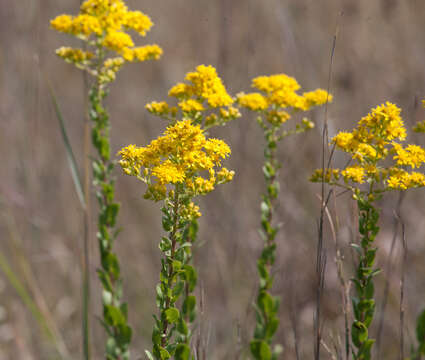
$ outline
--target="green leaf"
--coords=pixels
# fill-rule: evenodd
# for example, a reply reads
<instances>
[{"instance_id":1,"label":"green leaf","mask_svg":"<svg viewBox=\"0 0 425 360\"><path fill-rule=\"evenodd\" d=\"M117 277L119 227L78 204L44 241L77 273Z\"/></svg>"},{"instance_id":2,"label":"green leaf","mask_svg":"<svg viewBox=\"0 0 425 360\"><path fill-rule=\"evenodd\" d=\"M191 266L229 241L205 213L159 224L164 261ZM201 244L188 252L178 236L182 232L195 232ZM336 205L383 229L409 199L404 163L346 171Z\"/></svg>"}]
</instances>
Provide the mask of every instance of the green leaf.
<instances>
[{"instance_id":1,"label":"green leaf","mask_svg":"<svg viewBox=\"0 0 425 360\"><path fill-rule=\"evenodd\" d=\"M361 351L362 359L369 360L370 360L371 356L371 351L372 347L375 342L375 340L373 339L367 339L363 344L360 350Z\"/></svg>"},{"instance_id":2,"label":"green leaf","mask_svg":"<svg viewBox=\"0 0 425 360\"><path fill-rule=\"evenodd\" d=\"M258 360L271 360L272 356L271 350L269 345L265 342L260 340L253 340L255 341L251 341L250 346L251 352L255 359Z\"/></svg>"},{"instance_id":3,"label":"green leaf","mask_svg":"<svg viewBox=\"0 0 425 360\"><path fill-rule=\"evenodd\" d=\"M355 321L352 326L352 340L355 346L359 348L367 339L368 337L368 330L366 326L361 322L359 321Z\"/></svg>"},{"instance_id":4,"label":"green leaf","mask_svg":"<svg viewBox=\"0 0 425 360\"><path fill-rule=\"evenodd\" d=\"M104 308L104 318L107 323L108 324L114 326L122 325L126 323L126 320L124 315L119 308L116 307L111 305L105 305Z\"/></svg>"},{"instance_id":5,"label":"green leaf","mask_svg":"<svg viewBox=\"0 0 425 360\"><path fill-rule=\"evenodd\" d=\"M186 297L183 303L182 310L183 314L186 316L190 315L194 312L196 305L196 297L192 295Z\"/></svg>"},{"instance_id":6,"label":"green leaf","mask_svg":"<svg viewBox=\"0 0 425 360\"><path fill-rule=\"evenodd\" d=\"M181 334L185 336L189 335L188 334L188 327L186 323L182 317L181 316L177 326L177 331Z\"/></svg>"},{"instance_id":7,"label":"green leaf","mask_svg":"<svg viewBox=\"0 0 425 360\"><path fill-rule=\"evenodd\" d=\"M262 291L259 295L257 299L257 303L259 307L268 318L274 311L274 303L273 299L271 295L264 291Z\"/></svg>"},{"instance_id":8,"label":"green leaf","mask_svg":"<svg viewBox=\"0 0 425 360\"><path fill-rule=\"evenodd\" d=\"M128 325L124 324L118 327L119 330L117 335L116 338L121 346L121 347L125 346L124 347L130 343L132 336L132 330Z\"/></svg>"},{"instance_id":9,"label":"green leaf","mask_svg":"<svg viewBox=\"0 0 425 360\"><path fill-rule=\"evenodd\" d=\"M165 348L161 347L160 346L159 351L161 360L166 360L171 358L171 355L170 354Z\"/></svg>"},{"instance_id":10,"label":"green leaf","mask_svg":"<svg viewBox=\"0 0 425 360\"><path fill-rule=\"evenodd\" d=\"M175 323L179 320L180 316L180 313L178 309L176 308L170 308L165 310L165 314L166 320L170 323Z\"/></svg>"},{"instance_id":11,"label":"green leaf","mask_svg":"<svg viewBox=\"0 0 425 360\"><path fill-rule=\"evenodd\" d=\"M278 328L279 324L279 318L275 317L272 317L274 318L270 319L266 326L266 337L270 339L271 339L276 332Z\"/></svg>"},{"instance_id":12,"label":"green leaf","mask_svg":"<svg viewBox=\"0 0 425 360\"><path fill-rule=\"evenodd\" d=\"M179 344L176 348L174 356L175 360L189 360L190 354L190 348L185 344Z\"/></svg>"},{"instance_id":13,"label":"green leaf","mask_svg":"<svg viewBox=\"0 0 425 360\"><path fill-rule=\"evenodd\" d=\"M423 310L419 316L417 320L416 329L416 335L417 339L420 344L425 344L425 310Z\"/></svg>"},{"instance_id":14,"label":"green leaf","mask_svg":"<svg viewBox=\"0 0 425 360\"><path fill-rule=\"evenodd\" d=\"M184 289L184 282L179 280L172 290L172 295L175 300L173 301L176 301L181 294Z\"/></svg>"},{"instance_id":15,"label":"green leaf","mask_svg":"<svg viewBox=\"0 0 425 360\"><path fill-rule=\"evenodd\" d=\"M108 226L112 227L115 226L116 218L117 215L120 207L120 204L116 203L112 203L107 207L105 215L105 222Z\"/></svg>"},{"instance_id":16,"label":"green leaf","mask_svg":"<svg viewBox=\"0 0 425 360\"><path fill-rule=\"evenodd\" d=\"M68 163L70 169L73 182L81 205L83 209L86 209L86 202L80 175L78 169L77 163L70 143L66 129L64 120L57 100L53 90L49 82L48 83L48 87L53 103L55 110L55 112L59 122L62 138L65 146Z\"/></svg>"},{"instance_id":17,"label":"green leaf","mask_svg":"<svg viewBox=\"0 0 425 360\"><path fill-rule=\"evenodd\" d=\"M184 267L185 273L185 278L189 285L189 290L191 293L194 289L196 285L197 281L197 275L196 271L193 267L189 265L185 265Z\"/></svg>"},{"instance_id":18,"label":"green leaf","mask_svg":"<svg viewBox=\"0 0 425 360\"><path fill-rule=\"evenodd\" d=\"M101 262L102 262L103 269L113 276L111 277L116 279L119 277L120 271L119 263L118 259L116 255L112 253L106 253L102 258Z\"/></svg>"},{"instance_id":19,"label":"green leaf","mask_svg":"<svg viewBox=\"0 0 425 360\"><path fill-rule=\"evenodd\" d=\"M177 260L173 260L172 262L172 266L174 270L175 271L176 271L180 270L182 266L182 262Z\"/></svg>"},{"instance_id":20,"label":"green leaf","mask_svg":"<svg viewBox=\"0 0 425 360\"><path fill-rule=\"evenodd\" d=\"M172 222L167 216L163 216L162 219L162 223L163 229L167 232L171 231L172 227Z\"/></svg>"}]
</instances>

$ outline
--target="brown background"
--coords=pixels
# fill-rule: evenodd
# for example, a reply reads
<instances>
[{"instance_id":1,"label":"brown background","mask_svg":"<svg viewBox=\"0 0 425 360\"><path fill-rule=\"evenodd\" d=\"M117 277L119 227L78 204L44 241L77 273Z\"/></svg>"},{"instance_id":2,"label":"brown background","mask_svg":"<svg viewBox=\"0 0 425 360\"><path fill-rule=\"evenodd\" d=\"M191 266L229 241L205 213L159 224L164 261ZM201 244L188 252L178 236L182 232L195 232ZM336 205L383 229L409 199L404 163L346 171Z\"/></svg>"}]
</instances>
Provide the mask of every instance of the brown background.
<instances>
[{"instance_id":1,"label":"brown background","mask_svg":"<svg viewBox=\"0 0 425 360\"><path fill-rule=\"evenodd\" d=\"M419 101L425 94L425 2L420 0L144 0L128 0L129 7L147 12L155 23L153 30L140 43L157 43L163 47L164 55L160 61L126 65L111 88L108 104L113 125L112 140L113 152L130 143L143 145L159 134L165 124L145 111L144 106L148 101L165 99L168 89L199 64L215 65L231 93L249 90L250 80L256 76L283 72L296 77L305 90L327 87L333 35L338 31L330 89L336 100L329 107L329 130L331 136L341 129L350 129L372 107L387 100L399 104L408 127L425 117ZM81 271L83 216L69 171L64 147L45 79L50 79L63 111L67 128L78 162L83 164L84 104L85 95L82 72L53 55L54 50L61 45L77 45L78 41L49 29L49 20L61 13L76 14L79 0L1 0L0 5L0 180L0 251L40 304L44 302L73 359L81 359ZM237 172L234 180L201 200L202 212L200 238L195 261L199 269L199 283L203 296L203 312L194 338L202 337L210 359L234 359L243 352L253 328L252 302L256 284L256 258L262 245L257 234L260 196L262 191L262 134L252 117L245 115L225 128L215 129L213 135L225 139L233 149L228 165ZM320 147L324 110L320 109L308 115L319 125L305 136L288 139L279 147L282 163L279 217L283 224L278 240L275 292L282 297L281 326L277 338L285 347L285 359L295 359L294 326L298 330L300 359L311 359L313 347L313 312L315 304L315 257L319 208L319 185L308 183L307 178L320 163ZM153 204L141 198L145 186L134 178L126 177L117 169L117 196L122 204L119 222L124 228L116 244L123 271L125 295L130 307L130 321L134 329L133 358L137 359L150 344L152 314L155 310L154 287L158 280L159 260L158 240L161 235L159 204ZM15 290L1 271L0 276L0 359L53 359L52 348ZM425 307L425 250L424 191L412 190L403 200L401 208L409 248L405 284L405 327L406 351L414 341L414 322L419 311ZM398 237L389 275L387 269L393 231L394 211L398 196L393 192L382 203L381 231L378 240L378 265L386 270L377 280L378 320L385 278L391 282L382 337L381 359L395 359L399 345L399 317L400 241ZM330 347L344 335L340 289L334 264L335 250L333 238L327 228L325 242L328 263L323 304L324 342ZM333 221L338 225L338 238L345 260L345 276L352 276L353 262L348 243L355 240L354 206L348 194L337 198ZM96 318L100 312L99 289L95 273L98 260L95 236L91 235L91 249L93 349L94 359L102 359L103 331ZM424 135L411 135L409 140L425 145ZM371 332L375 337L378 321L374 320ZM336 165L342 166L344 157L336 156ZM323 358L331 358L324 350Z\"/></svg>"}]
</instances>

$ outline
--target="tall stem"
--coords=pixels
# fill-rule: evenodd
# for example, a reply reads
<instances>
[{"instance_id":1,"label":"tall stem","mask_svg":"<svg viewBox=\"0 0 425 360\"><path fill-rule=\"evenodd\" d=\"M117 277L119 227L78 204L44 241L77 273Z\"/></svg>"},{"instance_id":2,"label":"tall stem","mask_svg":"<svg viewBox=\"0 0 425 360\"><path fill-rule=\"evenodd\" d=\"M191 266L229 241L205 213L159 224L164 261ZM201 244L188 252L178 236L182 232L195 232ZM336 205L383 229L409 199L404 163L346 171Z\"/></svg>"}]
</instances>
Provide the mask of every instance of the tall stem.
<instances>
[{"instance_id":1,"label":"tall stem","mask_svg":"<svg viewBox=\"0 0 425 360\"><path fill-rule=\"evenodd\" d=\"M172 197L166 199L165 205L162 209L163 215L162 223L164 230L168 232L168 236L162 238L159 247L163 254L160 281L157 287L157 302L159 310L159 316L155 318L155 324L152 335L153 345L153 353L146 352L150 359L167 359L172 356L176 359L184 360L189 359L191 331L188 326L195 318L196 297L190 294L194 289L197 277L195 269L189 264L192 257L188 234L192 221L182 217L181 212L188 200L180 186L176 186ZM182 295L182 302L178 301Z\"/></svg>"},{"instance_id":2,"label":"tall stem","mask_svg":"<svg viewBox=\"0 0 425 360\"><path fill-rule=\"evenodd\" d=\"M356 194L359 214L359 232L361 236L360 246L355 247L359 255L359 260L354 281L355 285L356 295L353 299L354 320L352 326L352 340L355 347L353 354L354 359L367 360L371 359L371 350L375 340L369 337L369 328L373 319L375 308L373 277L381 270L373 268L377 249L373 245L375 238L379 231L377 224L379 219L379 213L375 208L370 198L372 191L372 187L368 195L360 192Z\"/></svg>"},{"instance_id":3,"label":"tall stem","mask_svg":"<svg viewBox=\"0 0 425 360\"><path fill-rule=\"evenodd\" d=\"M92 142L97 152L97 157L92 163L94 184L99 207L98 222L98 231L97 235L100 255L100 262L101 266L98 270L98 275L103 287L102 297L103 307L103 316L102 321L108 336L106 347L106 360L126 360L130 358L129 347L131 339L131 330L127 322L127 304L122 301L122 283L118 258L113 251L113 243L118 234L116 227L116 221L120 206L114 199L115 187L115 180L113 176L114 163L110 158L110 139L109 135L110 127L109 116L103 105L107 92L100 82L98 77L96 82L92 87L89 94L90 104L89 114L92 121ZM97 52L98 58L98 74L104 58L103 50L99 47Z\"/></svg>"},{"instance_id":4,"label":"tall stem","mask_svg":"<svg viewBox=\"0 0 425 360\"><path fill-rule=\"evenodd\" d=\"M267 190L263 196L263 200L261 204L261 226L260 233L264 241L263 249L257 264L260 282L256 303L256 325L253 338L250 344L252 356L258 360L275 358L279 350L272 352L271 345L272 341L279 324L279 319L277 315L279 307L279 298L273 297L270 293L273 284L272 267L275 261L276 246L275 239L279 227L272 225L272 222L279 190L279 185L276 179L279 166L276 155L278 137L277 133L278 127L273 126L270 128L265 128L266 145L265 152L265 160L263 171Z\"/></svg>"}]
</instances>

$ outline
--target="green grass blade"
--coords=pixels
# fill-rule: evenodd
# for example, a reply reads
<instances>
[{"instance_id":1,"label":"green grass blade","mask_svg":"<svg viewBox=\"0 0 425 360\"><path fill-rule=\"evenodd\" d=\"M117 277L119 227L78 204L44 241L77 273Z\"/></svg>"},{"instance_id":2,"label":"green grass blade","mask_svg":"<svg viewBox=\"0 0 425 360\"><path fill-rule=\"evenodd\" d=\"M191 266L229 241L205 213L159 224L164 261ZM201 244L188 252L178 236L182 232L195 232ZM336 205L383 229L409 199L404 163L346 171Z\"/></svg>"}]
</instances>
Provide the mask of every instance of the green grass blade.
<instances>
[{"instance_id":1,"label":"green grass blade","mask_svg":"<svg viewBox=\"0 0 425 360\"><path fill-rule=\"evenodd\" d=\"M25 305L31 312L34 318L35 318L43 332L48 339L56 348L58 354L62 354L61 353L57 346L57 342L55 336L49 327L46 320L36 304L33 300L31 296L17 276L15 274L5 257L0 252L0 268L3 272L10 283L16 291L21 299Z\"/></svg>"},{"instance_id":2,"label":"green grass blade","mask_svg":"<svg viewBox=\"0 0 425 360\"><path fill-rule=\"evenodd\" d=\"M77 165L69 139L67 134L65 125L63 117L57 100L53 90L50 84L48 83L49 92L50 92L57 117L59 122L62 138L65 146L68 162L75 187L81 205L85 210L86 206L86 203L80 176Z\"/></svg>"}]
</instances>

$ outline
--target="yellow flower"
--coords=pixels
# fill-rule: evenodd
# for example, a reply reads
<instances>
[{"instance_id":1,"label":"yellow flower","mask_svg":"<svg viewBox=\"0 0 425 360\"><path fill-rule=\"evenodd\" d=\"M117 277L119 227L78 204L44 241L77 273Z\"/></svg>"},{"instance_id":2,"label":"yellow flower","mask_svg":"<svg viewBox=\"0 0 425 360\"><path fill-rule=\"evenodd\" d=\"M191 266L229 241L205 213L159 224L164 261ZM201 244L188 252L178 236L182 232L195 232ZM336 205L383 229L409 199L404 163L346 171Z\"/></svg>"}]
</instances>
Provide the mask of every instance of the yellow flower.
<instances>
[{"instance_id":1,"label":"yellow flower","mask_svg":"<svg viewBox=\"0 0 425 360\"><path fill-rule=\"evenodd\" d=\"M97 35L102 35L103 31L101 25L97 17L85 14L81 14L76 17L72 20L72 34L79 36L84 35L82 36L88 37L93 33Z\"/></svg>"},{"instance_id":2,"label":"yellow flower","mask_svg":"<svg viewBox=\"0 0 425 360\"><path fill-rule=\"evenodd\" d=\"M167 160L152 169L152 176L158 177L158 183L162 185L165 184L173 184L185 181L185 174L183 168L175 164L171 160Z\"/></svg>"},{"instance_id":3,"label":"yellow flower","mask_svg":"<svg viewBox=\"0 0 425 360\"><path fill-rule=\"evenodd\" d=\"M332 140L338 148L350 154L352 159L356 161L356 165L348 167L340 172L346 182L351 181L361 184L366 181L371 184L375 184L374 191L379 191L391 189L404 190L411 188L425 186L425 175L417 172L408 172L401 166L409 166L414 169L420 167L425 161L425 149L417 145L409 144L405 147L393 140L397 139L403 141L406 136L406 130L400 115L401 110L394 104L388 102L375 108L367 115L360 120L356 128L351 132L339 132ZM391 151L393 155L394 165L383 163L387 166L380 166L380 162L386 159ZM311 180L316 182L319 177L316 171ZM381 189L377 186L381 181Z\"/></svg>"},{"instance_id":4,"label":"yellow flower","mask_svg":"<svg viewBox=\"0 0 425 360\"><path fill-rule=\"evenodd\" d=\"M176 98L184 97L188 97L192 96L193 92L193 87L189 85L182 83L178 83L170 89L168 95L171 97L178 97Z\"/></svg>"},{"instance_id":5,"label":"yellow flower","mask_svg":"<svg viewBox=\"0 0 425 360\"><path fill-rule=\"evenodd\" d=\"M352 147L352 143L354 139L354 137L352 133L346 132L341 132L336 135L336 136L332 138L332 141L341 149L345 151L349 151Z\"/></svg>"},{"instance_id":6,"label":"yellow flower","mask_svg":"<svg viewBox=\"0 0 425 360\"><path fill-rule=\"evenodd\" d=\"M60 32L69 33L72 31L72 17L69 15L61 15L59 16L58 16L50 22L52 28Z\"/></svg>"},{"instance_id":7,"label":"yellow flower","mask_svg":"<svg viewBox=\"0 0 425 360\"><path fill-rule=\"evenodd\" d=\"M191 112L204 111L205 109L202 104L199 101L191 99L189 99L179 103L178 106L185 112Z\"/></svg>"},{"instance_id":8,"label":"yellow flower","mask_svg":"<svg viewBox=\"0 0 425 360\"><path fill-rule=\"evenodd\" d=\"M363 128L365 130L361 135L371 134L375 138L381 138L386 141L389 141L395 139L404 140L406 137L406 132L403 121L400 116L401 109L389 102L387 102L375 108L366 116L361 119L359 123L359 128Z\"/></svg>"},{"instance_id":9,"label":"yellow flower","mask_svg":"<svg viewBox=\"0 0 425 360\"><path fill-rule=\"evenodd\" d=\"M146 105L145 108L150 112L154 114L163 115L168 114L170 109L169 108L168 104L164 101L160 102L155 102L155 101Z\"/></svg>"},{"instance_id":10,"label":"yellow flower","mask_svg":"<svg viewBox=\"0 0 425 360\"><path fill-rule=\"evenodd\" d=\"M283 90L290 92L294 92L299 89L300 89L300 85L298 83L295 78L288 76L284 74L276 74L278 75L266 76L260 76L253 79L252 86L257 89L265 92L270 93Z\"/></svg>"},{"instance_id":11,"label":"yellow flower","mask_svg":"<svg viewBox=\"0 0 425 360\"><path fill-rule=\"evenodd\" d=\"M410 144L405 149L399 144L393 142L393 147L396 153L393 160L397 160L397 165L408 165L413 168L420 167L425 161L425 150L419 146Z\"/></svg>"},{"instance_id":12,"label":"yellow flower","mask_svg":"<svg viewBox=\"0 0 425 360\"><path fill-rule=\"evenodd\" d=\"M84 51L80 49L75 49L68 47L62 47L56 50L56 54L67 61L75 63L82 63L86 62L94 57L94 54L90 52Z\"/></svg>"},{"instance_id":13,"label":"yellow flower","mask_svg":"<svg viewBox=\"0 0 425 360\"><path fill-rule=\"evenodd\" d=\"M137 176L141 180L149 184L146 196L151 199L161 198L162 191L158 196L154 196L156 184L162 185L182 183L195 194L205 194L213 190L216 184L230 181L234 173L227 170L220 169L217 178L214 168L219 167L221 160L230 154L230 148L224 141L216 139L206 139L204 134L199 125L192 125L191 120L177 121L174 125L168 127L162 136L151 142L148 146L140 148L130 145L122 149L119 153L121 157L120 164L127 175ZM204 179L199 173L205 170L209 171L209 179ZM157 178L155 182L151 177Z\"/></svg>"},{"instance_id":14,"label":"yellow flower","mask_svg":"<svg viewBox=\"0 0 425 360\"><path fill-rule=\"evenodd\" d=\"M100 43L103 48L116 52L126 61L143 61L153 59L158 60L162 53L162 49L156 45L149 45L136 47L132 38L126 31L131 30L136 31L139 35L144 36L149 31L153 24L149 17L140 11L129 11L123 0L85 0L80 7L80 13L74 17L69 15L60 15L51 21L51 27L55 30L73 35L87 42L91 45ZM110 82L114 80L116 71L112 69L103 69L100 73L93 67L83 67L79 65L77 61L72 61L79 67L89 71L89 73L100 77L100 83ZM64 60L71 61L69 57ZM104 60L104 57L98 61ZM92 40L94 35L95 41Z\"/></svg>"},{"instance_id":15,"label":"yellow flower","mask_svg":"<svg viewBox=\"0 0 425 360\"><path fill-rule=\"evenodd\" d=\"M214 108L231 105L234 101L227 92L221 80L218 76L215 68L211 66L199 65L195 72L191 72L186 75L185 79L192 83L193 92L196 96L204 98L212 108Z\"/></svg>"},{"instance_id":16,"label":"yellow flower","mask_svg":"<svg viewBox=\"0 0 425 360\"><path fill-rule=\"evenodd\" d=\"M318 90L303 93L303 97L304 97L306 103L305 105L308 109L314 106L322 105L328 102L332 102L333 98L333 96L326 91L322 89L316 89Z\"/></svg>"},{"instance_id":17,"label":"yellow flower","mask_svg":"<svg viewBox=\"0 0 425 360\"><path fill-rule=\"evenodd\" d=\"M237 95L237 100L239 105L243 107L245 107L253 111L259 111L267 109L268 105L267 99L262 95L259 93L253 93L247 94L241 93Z\"/></svg>"},{"instance_id":18,"label":"yellow flower","mask_svg":"<svg viewBox=\"0 0 425 360\"><path fill-rule=\"evenodd\" d=\"M351 166L353 167L348 167L345 169L341 171L341 174L344 178L344 180L348 181L350 180L354 182L360 183L360 184L364 182L365 170L363 167L359 166Z\"/></svg>"},{"instance_id":19,"label":"yellow flower","mask_svg":"<svg viewBox=\"0 0 425 360\"><path fill-rule=\"evenodd\" d=\"M134 43L131 38L128 34L120 31L109 31L103 40L102 45L107 48L114 51L119 52L117 53L122 53L124 48L130 48L134 46Z\"/></svg>"},{"instance_id":20,"label":"yellow flower","mask_svg":"<svg viewBox=\"0 0 425 360\"><path fill-rule=\"evenodd\" d=\"M145 36L146 34L150 29L153 25L153 24L151 20L148 16L139 11L130 11L126 13L124 23L126 27L133 30L137 32L142 36Z\"/></svg>"},{"instance_id":21,"label":"yellow flower","mask_svg":"<svg viewBox=\"0 0 425 360\"><path fill-rule=\"evenodd\" d=\"M146 46L137 47L132 50L133 51L134 57L137 61L142 62L148 60L158 60L161 56L163 52L161 48L157 45L144 45Z\"/></svg>"}]
</instances>

